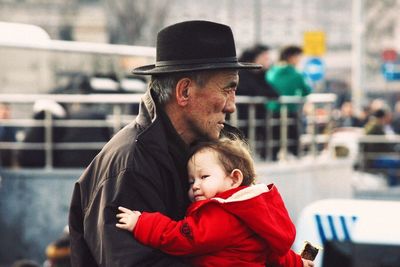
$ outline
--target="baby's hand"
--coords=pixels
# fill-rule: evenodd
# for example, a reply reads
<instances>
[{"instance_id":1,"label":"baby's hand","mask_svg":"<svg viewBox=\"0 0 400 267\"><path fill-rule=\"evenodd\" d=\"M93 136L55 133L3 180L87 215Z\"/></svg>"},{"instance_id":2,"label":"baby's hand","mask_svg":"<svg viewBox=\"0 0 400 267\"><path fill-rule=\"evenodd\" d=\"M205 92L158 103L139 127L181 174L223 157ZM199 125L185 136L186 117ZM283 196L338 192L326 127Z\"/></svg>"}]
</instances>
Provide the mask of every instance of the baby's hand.
<instances>
[{"instance_id":1,"label":"baby's hand","mask_svg":"<svg viewBox=\"0 0 400 267\"><path fill-rule=\"evenodd\" d=\"M314 262L309 260L303 259L302 258L303 263L303 267L314 267Z\"/></svg>"},{"instance_id":2,"label":"baby's hand","mask_svg":"<svg viewBox=\"0 0 400 267\"><path fill-rule=\"evenodd\" d=\"M117 227L123 229L127 230L131 232L132 232L135 227L139 217L142 214L138 211L134 211L123 207L118 207L118 210L122 212L118 214L115 216L119 219L119 223L116 224Z\"/></svg>"}]
</instances>

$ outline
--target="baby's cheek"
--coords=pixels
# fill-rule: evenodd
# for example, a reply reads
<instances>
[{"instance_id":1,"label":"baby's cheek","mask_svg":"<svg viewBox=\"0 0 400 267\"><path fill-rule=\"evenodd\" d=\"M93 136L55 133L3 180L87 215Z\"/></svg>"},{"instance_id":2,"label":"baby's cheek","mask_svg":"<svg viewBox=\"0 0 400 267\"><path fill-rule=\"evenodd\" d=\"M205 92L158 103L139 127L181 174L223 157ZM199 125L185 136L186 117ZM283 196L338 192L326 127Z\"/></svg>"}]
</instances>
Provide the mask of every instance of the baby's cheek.
<instances>
[{"instance_id":1,"label":"baby's cheek","mask_svg":"<svg viewBox=\"0 0 400 267\"><path fill-rule=\"evenodd\" d=\"M190 188L188 191L188 196L190 201L193 202L194 201L194 197L193 190Z\"/></svg>"}]
</instances>

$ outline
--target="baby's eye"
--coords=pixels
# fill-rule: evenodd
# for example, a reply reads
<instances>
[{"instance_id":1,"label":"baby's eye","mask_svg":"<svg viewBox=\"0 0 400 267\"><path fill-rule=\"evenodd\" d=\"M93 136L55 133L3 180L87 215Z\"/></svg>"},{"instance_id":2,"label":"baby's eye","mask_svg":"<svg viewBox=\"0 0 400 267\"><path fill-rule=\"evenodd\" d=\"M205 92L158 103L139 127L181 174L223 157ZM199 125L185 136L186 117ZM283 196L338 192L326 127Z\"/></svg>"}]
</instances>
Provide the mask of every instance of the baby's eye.
<instances>
[{"instance_id":1,"label":"baby's eye","mask_svg":"<svg viewBox=\"0 0 400 267\"><path fill-rule=\"evenodd\" d=\"M189 185L193 185L194 184L194 180L189 180Z\"/></svg>"},{"instance_id":2,"label":"baby's eye","mask_svg":"<svg viewBox=\"0 0 400 267\"><path fill-rule=\"evenodd\" d=\"M205 175L201 176L201 179L205 179L209 177L209 175Z\"/></svg>"}]
</instances>

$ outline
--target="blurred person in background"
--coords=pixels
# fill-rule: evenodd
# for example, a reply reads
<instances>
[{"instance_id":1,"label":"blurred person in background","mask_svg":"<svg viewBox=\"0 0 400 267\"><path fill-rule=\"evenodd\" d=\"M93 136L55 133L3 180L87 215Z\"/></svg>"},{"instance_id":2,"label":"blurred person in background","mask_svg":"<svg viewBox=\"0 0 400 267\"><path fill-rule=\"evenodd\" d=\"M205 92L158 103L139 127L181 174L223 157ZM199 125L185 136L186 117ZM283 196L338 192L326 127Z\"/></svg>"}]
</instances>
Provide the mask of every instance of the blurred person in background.
<instances>
[{"instance_id":1,"label":"blurred person in background","mask_svg":"<svg viewBox=\"0 0 400 267\"><path fill-rule=\"evenodd\" d=\"M64 119L67 117L67 113L64 107L60 104L53 100L47 99L39 99L34 103L33 108L33 119L44 122L46 118L46 114L50 115L52 120ZM42 149L26 149L18 151L18 162L19 166L26 167L44 167L46 163L46 154L44 148ZM46 128L43 126L33 126L25 128L25 136L22 142L29 143L45 143L45 134ZM52 131L51 142L60 142L60 138L62 137L63 128L58 126L52 126ZM54 159L53 165L56 160Z\"/></svg>"},{"instance_id":2,"label":"blurred person in background","mask_svg":"<svg viewBox=\"0 0 400 267\"><path fill-rule=\"evenodd\" d=\"M358 117L361 123L362 127L364 127L366 123L367 123L369 118L371 114L370 106L368 105L363 105L361 108L360 112Z\"/></svg>"},{"instance_id":3,"label":"blurred person in background","mask_svg":"<svg viewBox=\"0 0 400 267\"><path fill-rule=\"evenodd\" d=\"M33 107L33 119L40 121L45 121L47 111L51 116L51 120L92 120L105 121L106 117L104 113L93 110L89 104L73 104L67 107L53 100L47 99L41 99L36 101ZM99 126L93 127L89 125L87 128L83 122L81 126L66 127L60 126L52 126L51 137L50 141L54 144L59 143L77 143L88 144L96 142L103 143L107 142L111 137L110 129L106 126ZM53 148L53 158L52 165L55 167L86 167L90 163L101 149L83 148L79 146L74 149L59 149ZM20 166L27 167L44 167L46 163L46 151L43 149L35 150L21 150L18 154L18 162ZM45 138L46 128L43 126L33 126L25 129L25 137L23 142L28 143L45 143Z\"/></svg>"},{"instance_id":4,"label":"blurred person in background","mask_svg":"<svg viewBox=\"0 0 400 267\"><path fill-rule=\"evenodd\" d=\"M354 113L353 106L351 102L347 101L342 104L342 105L340 109L340 112L338 120L336 122L336 127L361 127L363 126L362 122Z\"/></svg>"},{"instance_id":5,"label":"blurred person in background","mask_svg":"<svg viewBox=\"0 0 400 267\"><path fill-rule=\"evenodd\" d=\"M40 265L35 261L27 259L20 259L22 260L18 260L14 262L11 266L12 267L40 267Z\"/></svg>"},{"instance_id":6,"label":"blurred person in background","mask_svg":"<svg viewBox=\"0 0 400 267\"><path fill-rule=\"evenodd\" d=\"M62 235L54 241L49 244L46 248L46 260L43 267L71 267L70 253L71 255L70 244L69 230L67 225L63 231Z\"/></svg>"},{"instance_id":7,"label":"blurred person in background","mask_svg":"<svg viewBox=\"0 0 400 267\"><path fill-rule=\"evenodd\" d=\"M396 146L391 143L387 143L383 137L382 141L377 140L364 144L363 151L366 155L364 164L366 168L381 168L386 169L390 166L389 162L393 162L391 158L389 153L392 153L396 151ZM365 135L369 135L382 136L395 134L390 124L390 115L388 109L381 108L373 112L364 128ZM389 184L391 184L398 178L389 178ZM395 163L396 166L399 163Z\"/></svg>"},{"instance_id":8,"label":"blurred person in background","mask_svg":"<svg viewBox=\"0 0 400 267\"><path fill-rule=\"evenodd\" d=\"M15 142L16 140L16 129L17 128L4 125L0 122L0 142ZM0 166L7 167L11 167L14 163L14 156L12 152L14 152L12 150L4 149L0 149ZM11 118L11 111L9 105L4 103L0 103L0 119L3 120L7 120Z\"/></svg>"},{"instance_id":9,"label":"blurred person in background","mask_svg":"<svg viewBox=\"0 0 400 267\"><path fill-rule=\"evenodd\" d=\"M392 123L391 123L393 130L396 134L400 134L400 100L399 100L395 103L392 119Z\"/></svg>"},{"instance_id":10,"label":"blurred person in background","mask_svg":"<svg viewBox=\"0 0 400 267\"><path fill-rule=\"evenodd\" d=\"M364 126L365 134L370 135L379 135L394 134L393 128L391 126L391 117L388 110L386 109L377 109L369 119L366 125Z\"/></svg>"},{"instance_id":11,"label":"blurred person in background","mask_svg":"<svg viewBox=\"0 0 400 267\"><path fill-rule=\"evenodd\" d=\"M279 96L270 84L266 81L265 76L267 71L270 66L270 58L269 51L270 49L267 45L258 44L254 46L243 51L242 55L238 58L242 62L256 63L262 66L262 69L252 70L239 70L240 83L239 83L237 95L254 96L263 96L271 98L276 98Z\"/></svg>"},{"instance_id":12,"label":"blurred person in background","mask_svg":"<svg viewBox=\"0 0 400 267\"><path fill-rule=\"evenodd\" d=\"M266 81L265 76L270 64L269 46L257 44L256 45L245 50L243 52L239 59L242 62L247 62L259 64L263 68L256 70L240 70L239 75L240 79L238 88L237 95L250 96L259 96L266 97L270 99L276 99L278 95L271 85ZM266 122L264 125L256 127L256 141L265 144L266 136ZM237 108L238 118L241 120L248 120L248 113L249 105L237 104ZM255 119L261 120L266 118L266 110L263 104L256 105ZM258 146L257 155L264 159L266 158L266 148L263 146ZM246 126L240 128L248 139L248 132L249 128Z\"/></svg>"},{"instance_id":13,"label":"blurred person in background","mask_svg":"<svg viewBox=\"0 0 400 267\"><path fill-rule=\"evenodd\" d=\"M391 108L388 103L384 100L380 98L376 98L371 101L370 106L370 115L366 124L365 128L367 132L379 132L381 127L384 134L394 134L394 131L391 125L392 119L392 115ZM379 133L368 133L371 134L381 134Z\"/></svg>"},{"instance_id":14,"label":"blurred person in background","mask_svg":"<svg viewBox=\"0 0 400 267\"><path fill-rule=\"evenodd\" d=\"M62 128L61 136L57 138L58 142L67 143L77 143L88 144L97 142L106 144L105 143L110 140L112 136L110 128L106 125L93 127L91 126L85 127L83 122L81 126L71 127L66 127ZM77 147L76 149L65 149L56 151L54 164L58 167L87 167L96 155L97 155L101 148L95 149ZM71 120L83 121L87 120L100 121L106 121L106 113L96 110L91 104L73 104L68 107L67 112L67 118Z\"/></svg>"},{"instance_id":15,"label":"blurred person in background","mask_svg":"<svg viewBox=\"0 0 400 267\"><path fill-rule=\"evenodd\" d=\"M291 45L293 46L286 46L280 51L279 62L273 65L268 71L265 78L273 87L280 96L297 96L304 97L311 93L312 89L306 82L303 76L296 68L300 62L303 51L300 47ZM299 135L298 123L299 118L298 115L302 109L301 104L287 104L288 112L288 119L292 119L293 121L288 127L288 143L289 141L288 151L294 155L298 155ZM272 113L273 118L281 120L280 110L282 106L276 101L269 101L266 106ZM273 141L280 141L280 125L273 126ZM278 146L274 146L273 153L273 159L276 161L279 150Z\"/></svg>"}]
</instances>

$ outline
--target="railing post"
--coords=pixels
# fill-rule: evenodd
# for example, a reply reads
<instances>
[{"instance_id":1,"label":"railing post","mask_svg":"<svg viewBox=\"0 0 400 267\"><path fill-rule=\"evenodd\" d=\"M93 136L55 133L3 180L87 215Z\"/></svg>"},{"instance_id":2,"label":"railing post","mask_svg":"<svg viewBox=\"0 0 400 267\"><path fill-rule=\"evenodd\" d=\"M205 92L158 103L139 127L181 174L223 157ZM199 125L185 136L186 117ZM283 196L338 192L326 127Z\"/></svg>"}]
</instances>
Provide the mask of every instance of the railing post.
<instances>
[{"instance_id":1,"label":"railing post","mask_svg":"<svg viewBox=\"0 0 400 267\"><path fill-rule=\"evenodd\" d=\"M238 112L236 108L236 111L230 114L230 118L229 121L232 126L237 127L238 127Z\"/></svg>"},{"instance_id":2,"label":"railing post","mask_svg":"<svg viewBox=\"0 0 400 267\"><path fill-rule=\"evenodd\" d=\"M312 103L311 106L311 128L310 126L311 134L311 148L310 146L311 153L313 157L316 157L317 153L317 134L318 134L316 130L316 114L315 103Z\"/></svg>"},{"instance_id":3,"label":"railing post","mask_svg":"<svg viewBox=\"0 0 400 267\"><path fill-rule=\"evenodd\" d=\"M280 148L278 154L278 159L281 160L285 160L287 159L288 141L288 108L286 103L281 103L280 110L280 116L281 120L280 129Z\"/></svg>"},{"instance_id":4,"label":"railing post","mask_svg":"<svg viewBox=\"0 0 400 267\"><path fill-rule=\"evenodd\" d=\"M44 127L44 141L45 141L44 145L45 157L45 169L49 169L53 168L53 120L51 111L47 110L45 110Z\"/></svg>"},{"instance_id":5,"label":"railing post","mask_svg":"<svg viewBox=\"0 0 400 267\"><path fill-rule=\"evenodd\" d=\"M297 146L296 148L298 157L300 157L302 156L301 143L300 139L302 135L303 131L303 109L304 99L301 100L303 100L301 103L297 104L300 111L297 118L296 119L295 124L297 124L298 138L297 143L296 141Z\"/></svg>"},{"instance_id":6,"label":"railing post","mask_svg":"<svg viewBox=\"0 0 400 267\"><path fill-rule=\"evenodd\" d=\"M114 136L121 128L122 124L122 110L121 105L115 104L113 106L113 132Z\"/></svg>"},{"instance_id":7,"label":"railing post","mask_svg":"<svg viewBox=\"0 0 400 267\"><path fill-rule=\"evenodd\" d=\"M250 149L255 156L256 154L256 119L255 104L251 103L249 103L248 109L248 138Z\"/></svg>"},{"instance_id":8,"label":"railing post","mask_svg":"<svg viewBox=\"0 0 400 267\"><path fill-rule=\"evenodd\" d=\"M265 143L266 157L267 161L272 161L273 145L273 122L272 112L269 110L266 111L265 122L265 135L266 133Z\"/></svg>"},{"instance_id":9,"label":"railing post","mask_svg":"<svg viewBox=\"0 0 400 267\"><path fill-rule=\"evenodd\" d=\"M327 138L328 142L327 140L327 144L331 138L333 131L334 123L333 119L332 112L334 108L334 103L332 102L328 103L327 104L327 111L326 113L328 117L327 120L327 124L326 128Z\"/></svg>"}]
</instances>

